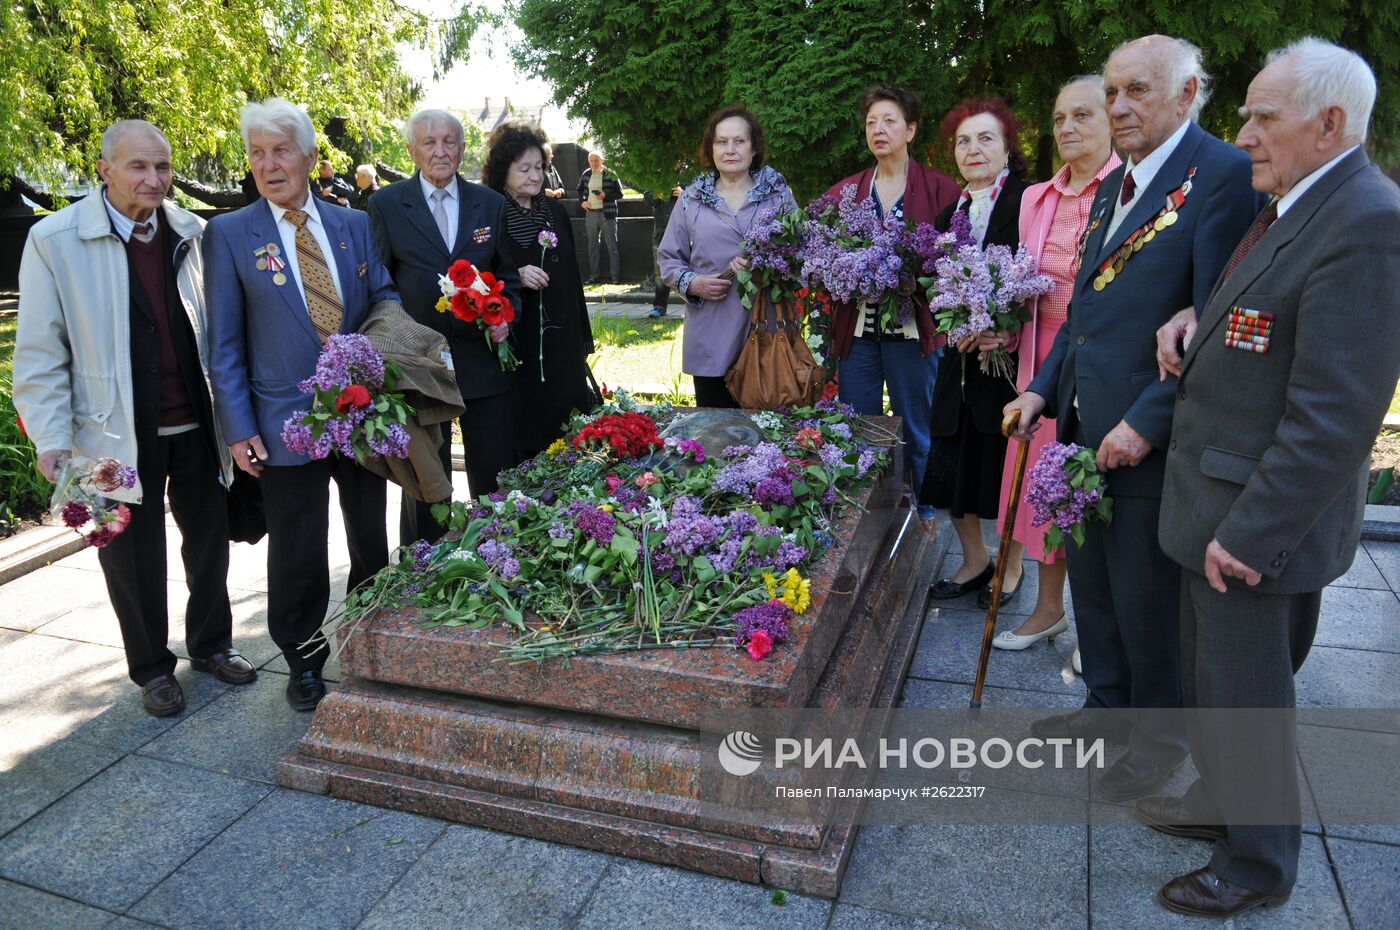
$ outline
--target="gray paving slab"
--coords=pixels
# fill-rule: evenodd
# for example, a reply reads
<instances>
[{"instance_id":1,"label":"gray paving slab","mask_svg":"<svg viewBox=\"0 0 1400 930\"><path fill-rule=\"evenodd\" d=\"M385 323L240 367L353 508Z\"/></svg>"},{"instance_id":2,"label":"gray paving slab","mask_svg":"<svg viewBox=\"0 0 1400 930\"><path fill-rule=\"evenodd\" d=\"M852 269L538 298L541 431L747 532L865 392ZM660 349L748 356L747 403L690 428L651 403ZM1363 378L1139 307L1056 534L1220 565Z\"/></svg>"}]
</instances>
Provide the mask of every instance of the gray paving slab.
<instances>
[{"instance_id":1,"label":"gray paving slab","mask_svg":"<svg viewBox=\"0 0 1400 930\"><path fill-rule=\"evenodd\" d=\"M358 930L401 930L408 925L418 930L494 930L505 927L533 930L571 926L609 865L608 855L477 828L451 826L359 924Z\"/></svg>"},{"instance_id":2,"label":"gray paving slab","mask_svg":"<svg viewBox=\"0 0 1400 930\"><path fill-rule=\"evenodd\" d=\"M156 925L123 916L118 918L106 926L103 930L163 930Z\"/></svg>"},{"instance_id":3,"label":"gray paving slab","mask_svg":"<svg viewBox=\"0 0 1400 930\"><path fill-rule=\"evenodd\" d=\"M1088 877L1087 812L1083 803L1041 796L1039 800L1048 815L1080 820L1075 826L941 825L874 826L860 830L839 900L918 918L1001 930L1081 928L1088 927L1088 906L1084 890Z\"/></svg>"},{"instance_id":4,"label":"gray paving slab","mask_svg":"<svg viewBox=\"0 0 1400 930\"><path fill-rule=\"evenodd\" d=\"M1097 806L1091 832L1091 871L1090 880L1091 922L1094 927L1168 929L1202 927L1202 920L1165 910L1156 900L1157 890L1168 880L1207 865L1212 854L1211 842L1167 836L1140 824L1121 822L1123 811ZM1235 920L1235 925L1262 930L1313 930L1348 927L1346 911L1331 871L1321 836L1304 835L1300 854L1298 880L1289 903L1282 907L1253 910Z\"/></svg>"},{"instance_id":5,"label":"gray paving slab","mask_svg":"<svg viewBox=\"0 0 1400 930\"><path fill-rule=\"evenodd\" d=\"M231 687L211 675L197 672L182 663L177 666L175 676L185 694L186 706L180 714L157 718L147 714L140 700L140 690L123 674L120 679L107 683L91 694L94 699L105 697L109 702L104 709L76 726L70 734L73 738L127 752L135 751L190 717Z\"/></svg>"},{"instance_id":6,"label":"gray paving slab","mask_svg":"<svg viewBox=\"0 0 1400 930\"><path fill-rule=\"evenodd\" d=\"M1388 586L1384 578L1366 549L1366 544L1358 546L1353 563L1345 574L1332 582L1331 586L1376 589L1387 590Z\"/></svg>"},{"instance_id":7,"label":"gray paving slab","mask_svg":"<svg viewBox=\"0 0 1400 930\"><path fill-rule=\"evenodd\" d=\"M734 930L749 928L769 930L823 930L827 925L832 902L799 894L787 894L785 904L772 903L773 889L677 869L629 860L614 859L576 925L579 930L614 930L623 926L631 930Z\"/></svg>"},{"instance_id":8,"label":"gray paving slab","mask_svg":"<svg viewBox=\"0 0 1400 930\"><path fill-rule=\"evenodd\" d=\"M267 786L131 755L107 769L0 840L0 875L99 907L123 912L270 791Z\"/></svg>"},{"instance_id":9,"label":"gray paving slab","mask_svg":"<svg viewBox=\"0 0 1400 930\"><path fill-rule=\"evenodd\" d=\"M31 634L9 643L0 652L0 748L0 754L26 753L64 737L111 705L110 688L116 683L127 680L125 660L121 650Z\"/></svg>"},{"instance_id":10,"label":"gray paving slab","mask_svg":"<svg viewBox=\"0 0 1400 930\"><path fill-rule=\"evenodd\" d=\"M1298 707L1387 708L1400 707L1400 677L1395 656L1391 654L1316 645L1310 652L1303 666L1295 677Z\"/></svg>"},{"instance_id":11,"label":"gray paving slab","mask_svg":"<svg viewBox=\"0 0 1400 930\"><path fill-rule=\"evenodd\" d=\"M112 912L90 907L74 901L9 881L0 880L0 930L104 930L116 916Z\"/></svg>"},{"instance_id":12,"label":"gray paving slab","mask_svg":"<svg viewBox=\"0 0 1400 930\"><path fill-rule=\"evenodd\" d=\"M305 733L311 722L312 713L292 710L285 698L287 677L263 671L255 682L233 688L144 747L143 754L236 776L271 783L276 781L275 766Z\"/></svg>"},{"instance_id":13,"label":"gray paving slab","mask_svg":"<svg viewBox=\"0 0 1400 930\"><path fill-rule=\"evenodd\" d=\"M6 645L19 639L26 635L23 631L0 628L0 649Z\"/></svg>"},{"instance_id":14,"label":"gray paving slab","mask_svg":"<svg viewBox=\"0 0 1400 930\"><path fill-rule=\"evenodd\" d=\"M985 612L936 606L929 609L910 670L910 677L972 684L975 678L985 617ZM995 650L988 661L987 684L993 686L1082 696L1084 685L1071 669L1071 660L1077 639L1073 625L1052 643L1046 640L1018 652ZM998 632L1018 626L1024 618L998 616Z\"/></svg>"},{"instance_id":15,"label":"gray paving slab","mask_svg":"<svg viewBox=\"0 0 1400 930\"><path fill-rule=\"evenodd\" d=\"M1350 841L1329 836L1326 841L1355 927L1359 930L1371 930L1375 928L1395 927L1400 909L1400 847Z\"/></svg>"},{"instance_id":16,"label":"gray paving slab","mask_svg":"<svg viewBox=\"0 0 1400 930\"><path fill-rule=\"evenodd\" d=\"M1302 725L1297 728L1299 758L1310 790L1309 800L1316 799L1315 806L1305 807L1304 815L1308 822L1324 822L1328 834L1393 843L1400 842L1400 735L1367 730Z\"/></svg>"},{"instance_id":17,"label":"gray paving slab","mask_svg":"<svg viewBox=\"0 0 1400 930\"><path fill-rule=\"evenodd\" d=\"M850 904L839 903L835 906L828 930L965 930L961 926L939 921L931 921Z\"/></svg>"},{"instance_id":18,"label":"gray paving slab","mask_svg":"<svg viewBox=\"0 0 1400 930\"><path fill-rule=\"evenodd\" d=\"M4 603L4 609L0 613L0 627L29 632L74 609L108 603L106 588L101 576L69 567L65 559L63 563L50 565L19 577L0 587L0 597Z\"/></svg>"},{"instance_id":19,"label":"gray paving slab","mask_svg":"<svg viewBox=\"0 0 1400 930\"><path fill-rule=\"evenodd\" d=\"M61 740L41 747L31 752L6 755L0 746L0 795L5 801L0 806L0 835L4 835L119 759L122 754L117 751L72 740Z\"/></svg>"},{"instance_id":20,"label":"gray paving slab","mask_svg":"<svg viewBox=\"0 0 1400 930\"><path fill-rule=\"evenodd\" d=\"M1364 544L1364 548L1391 590L1400 593L1400 542L1384 542L1367 540Z\"/></svg>"},{"instance_id":21,"label":"gray paving slab","mask_svg":"<svg viewBox=\"0 0 1400 930\"><path fill-rule=\"evenodd\" d=\"M423 855L445 828L441 822L345 801L278 789L196 854L127 911L130 916L180 930L262 930L273 927L315 927L319 930L346 930L356 926L392 885Z\"/></svg>"},{"instance_id":22,"label":"gray paving slab","mask_svg":"<svg viewBox=\"0 0 1400 930\"><path fill-rule=\"evenodd\" d=\"M1330 586L1324 589L1315 645L1340 647L1394 653L1400 652L1400 597L1391 591Z\"/></svg>"}]
</instances>

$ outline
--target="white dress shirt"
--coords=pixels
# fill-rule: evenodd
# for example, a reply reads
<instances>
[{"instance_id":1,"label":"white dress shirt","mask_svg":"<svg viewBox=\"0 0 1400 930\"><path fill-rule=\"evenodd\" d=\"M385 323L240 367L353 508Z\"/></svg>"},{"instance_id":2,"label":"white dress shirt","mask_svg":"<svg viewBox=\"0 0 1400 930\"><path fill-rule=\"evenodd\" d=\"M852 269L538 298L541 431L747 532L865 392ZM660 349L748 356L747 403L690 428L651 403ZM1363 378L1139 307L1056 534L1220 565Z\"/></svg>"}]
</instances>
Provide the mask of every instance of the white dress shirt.
<instances>
[{"instance_id":1,"label":"white dress shirt","mask_svg":"<svg viewBox=\"0 0 1400 930\"><path fill-rule=\"evenodd\" d=\"M116 233L123 242L130 241L137 223L117 210L108 200L105 185L102 190L103 201ZM159 231L159 210L153 210L150 217L144 222L150 223L150 230L146 242Z\"/></svg>"},{"instance_id":2,"label":"white dress shirt","mask_svg":"<svg viewBox=\"0 0 1400 930\"><path fill-rule=\"evenodd\" d=\"M346 259L338 254L339 250L331 246L314 197L309 195L302 208L308 215L306 227L317 243L330 271L337 295L344 309L345 298L336 261ZM305 303L305 292L299 272L296 243L297 228L285 215L287 211L269 201L284 247L284 258L289 276L295 283Z\"/></svg>"},{"instance_id":3,"label":"white dress shirt","mask_svg":"<svg viewBox=\"0 0 1400 930\"><path fill-rule=\"evenodd\" d=\"M442 190L446 191L446 195L443 199L443 207L446 212L448 237L446 247L449 252L453 249L458 236L459 214L459 204L456 176ZM433 193L438 190L432 183L422 176L421 171L419 177L420 183L430 216L436 225L435 214L436 201Z\"/></svg>"},{"instance_id":4,"label":"white dress shirt","mask_svg":"<svg viewBox=\"0 0 1400 930\"><path fill-rule=\"evenodd\" d=\"M1280 219L1288 209L1317 181L1360 146L1358 145L1348 149L1340 155L1315 170L1296 183L1292 188L1277 201L1277 215Z\"/></svg>"},{"instance_id":5,"label":"white dress shirt","mask_svg":"<svg viewBox=\"0 0 1400 930\"><path fill-rule=\"evenodd\" d=\"M1132 210L1154 179L1161 167L1179 145L1191 123L1188 119L1164 142L1136 164L1132 158L1127 159L1125 172L1131 172L1135 185L1133 198L1125 204L1119 204L1116 199L1113 218L1103 241L1105 245L1113 237L1121 223Z\"/></svg>"}]
</instances>

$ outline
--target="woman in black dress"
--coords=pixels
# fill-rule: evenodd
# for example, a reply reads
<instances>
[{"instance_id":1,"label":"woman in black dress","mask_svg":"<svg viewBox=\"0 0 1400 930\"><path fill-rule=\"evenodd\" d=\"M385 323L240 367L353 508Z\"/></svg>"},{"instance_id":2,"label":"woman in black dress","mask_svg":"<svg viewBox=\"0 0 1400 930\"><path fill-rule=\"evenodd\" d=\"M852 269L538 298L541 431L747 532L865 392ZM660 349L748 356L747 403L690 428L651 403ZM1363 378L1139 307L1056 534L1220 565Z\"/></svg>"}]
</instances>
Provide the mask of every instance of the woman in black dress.
<instances>
[{"instance_id":1,"label":"woman in black dress","mask_svg":"<svg viewBox=\"0 0 1400 930\"><path fill-rule=\"evenodd\" d=\"M1015 385L1006 379L980 370L979 354L1000 346L1014 351L1015 335L996 331L946 346L936 375L931 423L931 448L920 503L947 510L961 543L964 561L957 571L937 582L931 593L936 599L956 598L986 585L995 571L982 534L980 519L998 519L1002 471L1008 441L1001 434L1002 407L1016 397ZM1019 244L1019 215L1027 165L1016 145L1017 123L1002 100L969 99L953 108L943 122L944 137L952 143L956 162L967 184L957 202L943 211L934 222L939 230L948 230L955 210L968 213L974 238L984 247L1001 244L1015 250ZM1019 591L1021 566L1008 566L1001 603L1005 604Z\"/></svg>"},{"instance_id":2,"label":"woman in black dress","mask_svg":"<svg viewBox=\"0 0 1400 930\"><path fill-rule=\"evenodd\" d=\"M574 411L588 411L597 401L589 385L587 358L595 349L577 264L569 218L559 203L543 194L545 133L534 125L512 120L495 128L488 141L488 152L482 174L484 183L506 196L506 230L501 242L508 260L518 268L523 287L521 312L511 330L520 366L517 372L516 441L521 459L534 456L564 435L564 426ZM558 244L546 248L539 243L542 230L556 235Z\"/></svg>"}]
</instances>

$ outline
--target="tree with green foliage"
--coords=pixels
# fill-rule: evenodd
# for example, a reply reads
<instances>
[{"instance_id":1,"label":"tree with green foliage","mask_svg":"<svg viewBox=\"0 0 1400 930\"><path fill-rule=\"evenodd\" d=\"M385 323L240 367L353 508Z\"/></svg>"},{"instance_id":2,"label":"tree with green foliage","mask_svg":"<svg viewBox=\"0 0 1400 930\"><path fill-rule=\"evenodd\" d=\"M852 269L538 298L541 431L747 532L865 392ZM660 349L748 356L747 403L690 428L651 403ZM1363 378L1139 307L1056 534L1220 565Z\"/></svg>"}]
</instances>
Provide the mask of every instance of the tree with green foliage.
<instances>
[{"instance_id":1,"label":"tree with green foliage","mask_svg":"<svg viewBox=\"0 0 1400 930\"><path fill-rule=\"evenodd\" d=\"M1045 178L1054 168L1049 116L1058 87L1074 74L1099 73L1108 54L1122 41L1155 32L1179 36L1200 45L1215 89L1202 121L1211 131L1233 139L1244 92L1269 50L1311 33L1356 49L1372 64L1380 86L1370 148L1384 162L1393 161L1400 122L1400 4L1378 0L1302 0L1283 11L1269 0L1225 0L1212 4L1174 4L1159 0L893 0L755 0L696 3L683 0L520 0L517 23L525 36L514 51L525 69L555 85L555 102L589 123L617 170L635 184L660 190L671 184L677 164L694 169L693 151L708 113L727 102L744 103L757 113L769 137L771 159L805 198L870 161L855 107L862 91L875 80L906 84L924 96L926 113L914 149L951 169L951 160L937 136L942 115L965 95L1004 95L1028 127L1024 140L1037 174Z\"/></svg>"},{"instance_id":2,"label":"tree with green foliage","mask_svg":"<svg viewBox=\"0 0 1400 930\"><path fill-rule=\"evenodd\" d=\"M394 142L397 124L422 90L400 69L399 45L437 46L441 70L463 56L479 15L433 20L392 0L64 0L19 0L0 6L0 74L0 177L19 174L55 187L71 176L92 176L104 128L119 118L143 118L160 127L171 141L177 169L211 181L229 181L244 173L243 151L237 128L238 112L247 101L277 94L305 106L319 127L338 117L343 137L320 140L329 157L345 159L336 142L350 147Z\"/></svg>"}]
</instances>

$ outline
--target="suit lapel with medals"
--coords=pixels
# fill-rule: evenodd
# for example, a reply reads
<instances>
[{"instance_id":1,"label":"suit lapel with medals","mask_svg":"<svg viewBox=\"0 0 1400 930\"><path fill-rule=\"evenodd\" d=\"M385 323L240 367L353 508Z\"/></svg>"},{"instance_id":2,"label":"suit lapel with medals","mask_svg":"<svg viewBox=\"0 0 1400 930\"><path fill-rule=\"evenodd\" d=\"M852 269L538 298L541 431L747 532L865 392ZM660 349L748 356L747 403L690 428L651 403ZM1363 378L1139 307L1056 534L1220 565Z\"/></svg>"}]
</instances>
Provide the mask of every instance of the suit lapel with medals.
<instances>
[{"instance_id":1,"label":"suit lapel with medals","mask_svg":"<svg viewBox=\"0 0 1400 930\"><path fill-rule=\"evenodd\" d=\"M1210 339L1235 301L1271 267L1278 252L1299 235L1330 195L1354 174L1370 164L1363 150L1358 150L1344 159L1306 191L1259 239L1229 277L1218 281L1199 323L1183 363L1183 375L1194 360L1200 347Z\"/></svg>"},{"instance_id":2,"label":"suit lapel with medals","mask_svg":"<svg viewBox=\"0 0 1400 930\"><path fill-rule=\"evenodd\" d=\"M455 244L451 254L452 260L459 259L469 246L476 244L473 237L477 229L490 227L482 215L481 204L469 182L457 177L457 189L459 208L459 218ZM493 235L496 230L489 230Z\"/></svg>"},{"instance_id":3,"label":"suit lapel with medals","mask_svg":"<svg viewBox=\"0 0 1400 930\"><path fill-rule=\"evenodd\" d=\"M289 273L290 267L279 271L274 265L285 264L286 247L280 235L278 224L272 212L271 204L264 198L261 210L255 210L248 226L249 251L268 266L256 269L253 274L266 275L267 284L281 296L294 320L298 323L307 335L320 344L320 340L310 319L308 311L300 291ZM275 284L275 276L280 273L284 276L284 283L280 285Z\"/></svg>"}]
</instances>

